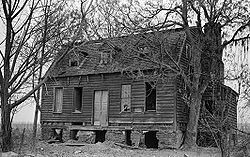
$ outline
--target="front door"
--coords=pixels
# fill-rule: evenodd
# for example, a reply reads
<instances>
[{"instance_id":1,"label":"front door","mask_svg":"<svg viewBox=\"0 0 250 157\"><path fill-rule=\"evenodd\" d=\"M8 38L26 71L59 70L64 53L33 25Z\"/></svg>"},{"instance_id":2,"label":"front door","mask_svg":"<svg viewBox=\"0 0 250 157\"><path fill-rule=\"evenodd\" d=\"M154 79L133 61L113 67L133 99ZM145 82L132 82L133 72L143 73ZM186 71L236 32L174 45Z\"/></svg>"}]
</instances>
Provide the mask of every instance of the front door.
<instances>
[{"instance_id":1,"label":"front door","mask_svg":"<svg viewBox=\"0 0 250 157\"><path fill-rule=\"evenodd\" d=\"M94 125L107 126L108 126L108 91L95 91L94 96Z\"/></svg>"}]
</instances>

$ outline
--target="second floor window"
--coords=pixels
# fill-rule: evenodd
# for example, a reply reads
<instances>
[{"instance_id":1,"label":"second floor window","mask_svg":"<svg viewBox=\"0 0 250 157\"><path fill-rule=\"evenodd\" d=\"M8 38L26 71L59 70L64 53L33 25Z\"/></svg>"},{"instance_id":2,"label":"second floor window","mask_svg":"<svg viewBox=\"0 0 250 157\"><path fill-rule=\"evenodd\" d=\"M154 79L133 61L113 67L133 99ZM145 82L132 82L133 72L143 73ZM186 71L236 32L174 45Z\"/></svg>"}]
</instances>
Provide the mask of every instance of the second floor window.
<instances>
[{"instance_id":1,"label":"second floor window","mask_svg":"<svg viewBox=\"0 0 250 157\"><path fill-rule=\"evenodd\" d=\"M78 61L73 59L70 59L69 62L69 66L72 67L78 66Z\"/></svg>"},{"instance_id":2,"label":"second floor window","mask_svg":"<svg viewBox=\"0 0 250 157\"><path fill-rule=\"evenodd\" d=\"M102 54L101 55L100 64L106 64L110 62L111 62L111 58L112 60L110 51L104 51L100 53Z\"/></svg>"}]
</instances>

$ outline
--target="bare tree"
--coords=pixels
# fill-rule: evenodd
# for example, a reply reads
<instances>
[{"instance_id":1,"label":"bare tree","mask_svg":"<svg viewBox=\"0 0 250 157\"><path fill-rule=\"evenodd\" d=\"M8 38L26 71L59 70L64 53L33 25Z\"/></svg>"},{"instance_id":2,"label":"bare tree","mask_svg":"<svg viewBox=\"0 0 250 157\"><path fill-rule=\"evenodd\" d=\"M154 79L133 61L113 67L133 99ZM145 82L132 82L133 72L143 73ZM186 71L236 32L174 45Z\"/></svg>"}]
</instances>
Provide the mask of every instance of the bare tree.
<instances>
[{"instance_id":1,"label":"bare tree","mask_svg":"<svg viewBox=\"0 0 250 157\"><path fill-rule=\"evenodd\" d=\"M200 111L202 96L209 84L211 79L215 76L221 75L217 81L222 81L224 79L222 74L223 66L222 59L223 51L227 46L236 42L243 41L249 39L249 32L245 31L250 27L249 12L249 1L243 1L239 0L235 1L227 0L184 0L180 1L170 1L163 4L151 1L141 4L139 2L127 1L127 3L123 3L119 1L106 1L107 5L101 8L100 12L103 12L103 26L100 22L94 25L93 29L100 28L101 26L105 27L107 31L105 31L106 34L113 33L117 28L113 27L117 25L120 31L125 34L132 34L152 31L156 31L163 29L178 28L182 28L190 40L192 59L190 65L192 68L192 72L186 73L185 69L179 65L178 61L171 59L171 55L168 55L168 49L162 50L164 54L170 57L171 62L171 66L160 60L154 60L151 58L139 57L135 55L130 55L126 58L136 58L142 60L146 60L151 63L156 63L160 65L164 68L169 68L174 72L176 76L180 76L184 81L190 93L189 96L189 106L190 110L189 115L189 120L186 131L184 146L189 147L196 146L198 121L200 116ZM110 35L104 35L104 37L115 36L118 34L112 34ZM99 37L101 37L100 32L94 31ZM197 32L193 32L192 27L196 27ZM158 44L163 47L165 43ZM154 40L146 39L149 40L152 44ZM108 6L112 6L112 8L107 9ZM128 48L120 47L125 49L127 51ZM119 17L115 17L115 15L120 15ZM161 77L165 75L157 75ZM110 44L116 45L111 42Z\"/></svg>"},{"instance_id":2,"label":"bare tree","mask_svg":"<svg viewBox=\"0 0 250 157\"><path fill-rule=\"evenodd\" d=\"M1 18L5 27L5 36L4 40L1 44L5 45L3 50L1 52L1 69L0 73L1 99L1 113L2 145L2 151L8 151L12 148L11 137L11 110L18 106L35 93L46 80L50 72L58 61L62 59L70 49L65 49L63 54L55 59L54 60L57 50L64 44L70 41L72 43L82 38L84 35L83 29L86 24L85 16L79 20L78 18L68 13L63 9L65 5L64 1L36 0L28 0L22 1L16 0L12 1L4 0L0 2L3 9L1 13ZM34 74L41 73L41 68L43 68L48 65L47 72L43 75L43 79L37 80L34 87L32 83L32 78ZM39 93L36 93L35 97L37 101ZM11 99L13 101L8 101L15 95L15 99ZM62 14L63 10L65 14Z\"/></svg>"}]
</instances>

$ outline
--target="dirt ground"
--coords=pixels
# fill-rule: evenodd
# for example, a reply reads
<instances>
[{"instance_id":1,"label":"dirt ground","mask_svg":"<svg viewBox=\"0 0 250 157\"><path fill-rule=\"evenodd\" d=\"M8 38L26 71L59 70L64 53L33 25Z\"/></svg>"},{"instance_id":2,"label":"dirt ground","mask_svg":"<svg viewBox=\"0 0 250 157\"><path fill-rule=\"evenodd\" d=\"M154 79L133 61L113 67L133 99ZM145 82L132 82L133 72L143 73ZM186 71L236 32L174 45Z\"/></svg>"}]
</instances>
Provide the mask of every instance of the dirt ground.
<instances>
[{"instance_id":1,"label":"dirt ground","mask_svg":"<svg viewBox=\"0 0 250 157\"><path fill-rule=\"evenodd\" d=\"M93 144L68 140L63 143L55 143L49 144L48 142L37 139L36 145L33 147L31 140L31 133L26 132L23 143L21 142L21 138L20 134L21 130L14 130L13 138L14 140L14 148L13 152L23 154L20 156L27 157L85 157L221 157L219 150L215 148L198 148L195 150L185 151L181 150L169 149L151 149L130 147L126 147L123 145L118 145L113 141L108 140L103 143L97 142L99 143ZM0 153L0 157L4 157L4 156L8 157L15 156L15 154L11 155L5 154ZM68 146L73 144L79 146ZM242 157L240 156L236 155L238 157Z\"/></svg>"},{"instance_id":2,"label":"dirt ground","mask_svg":"<svg viewBox=\"0 0 250 157\"><path fill-rule=\"evenodd\" d=\"M189 157L220 157L220 154L218 150L214 149L200 149L192 151L171 150L169 149L160 150L158 149L143 149L145 148L135 149L123 147L117 145L113 142L109 141L105 141L104 143L97 142L99 143L93 144L82 143L81 142L82 146L67 146L68 142L64 143L55 144L47 144L49 143L43 141L39 141L36 145L35 150L31 151L29 147L25 146L22 149L22 154L26 154L27 157L29 156L48 157L185 157L184 154Z\"/></svg>"}]
</instances>

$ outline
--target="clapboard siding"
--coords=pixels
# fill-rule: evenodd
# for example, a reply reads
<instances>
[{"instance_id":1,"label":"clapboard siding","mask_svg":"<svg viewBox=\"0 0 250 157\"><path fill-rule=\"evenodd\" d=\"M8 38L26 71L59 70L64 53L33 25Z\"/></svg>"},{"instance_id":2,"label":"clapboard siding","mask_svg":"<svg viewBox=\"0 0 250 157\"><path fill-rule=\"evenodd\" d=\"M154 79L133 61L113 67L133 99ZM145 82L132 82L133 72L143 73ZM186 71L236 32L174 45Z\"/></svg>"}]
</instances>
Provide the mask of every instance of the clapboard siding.
<instances>
[{"instance_id":1,"label":"clapboard siding","mask_svg":"<svg viewBox=\"0 0 250 157\"><path fill-rule=\"evenodd\" d=\"M203 102L208 100L213 101L214 101L216 106L215 108L218 113L218 111L220 112L224 110L225 110L223 114L224 114L225 118L221 120L224 121L226 120L227 127L228 126L231 128L237 128L237 100L238 94L233 90L231 88L221 84L214 84L214 86L210 85L207 89L203 96ZM212 126L214 125L214 116L216 120L218 120L220 119L215 117L219 115L214 115L212 118L211 116L206 114L206 112L203 107L202 109L201 107L201 117L206 117L209 124ZM218 124L214 127L220 127Z\"/></svg>"},{"instance_id":2,"label":"clapboard siding","mask_svg":"<svg viewBox=\"0 0 250 157\"><path fill-rule=\"evenodd\" d=\"M186 91L185 90L185 85L183 79L179 76L177 76L176 79L176 84L177 88L176 95L176 119L177 123L187 124L188 120L188 107L184 100L184 97L183 97Z\"/></svg>"},{"instance_id":3,"label":"clapboard siding","mask_svg":"<svg viewBox=\"0 0 250 157\"><path fill-rule=\"evenodd\" d=\"M169 81L163 85L162 82L158 84L156 89L157 93L156 101L157 103L155 112L149 112L145 111L145 82L142 80L134 80L130 79L125 76L118 73L114 73L112 74L102 74L83 76L62 77L52 78L47 81L45 86L43 86L42 107L41 121L44 122L54 121L71 123L74 122L79 122L92 123L93 115L94 91L99 90L109 90L109 96L108 117L110 122L125 122L130 121L131 123L136 122L156 122L166 123L173 122L174 118L175 106L175 99L174 94L175 86L174 81ZM121 114L121 87L125 84L131 84L131 108L143 108L142 113L126 112L128 113L122 112ZM53 113L53 99L54 91L53 93L55 87L63 87L63 100L62 113ZM74 87L83 87L82 96L82 113L72 113L73 103L73 99Z\"/></svg>"}]
</instances>

